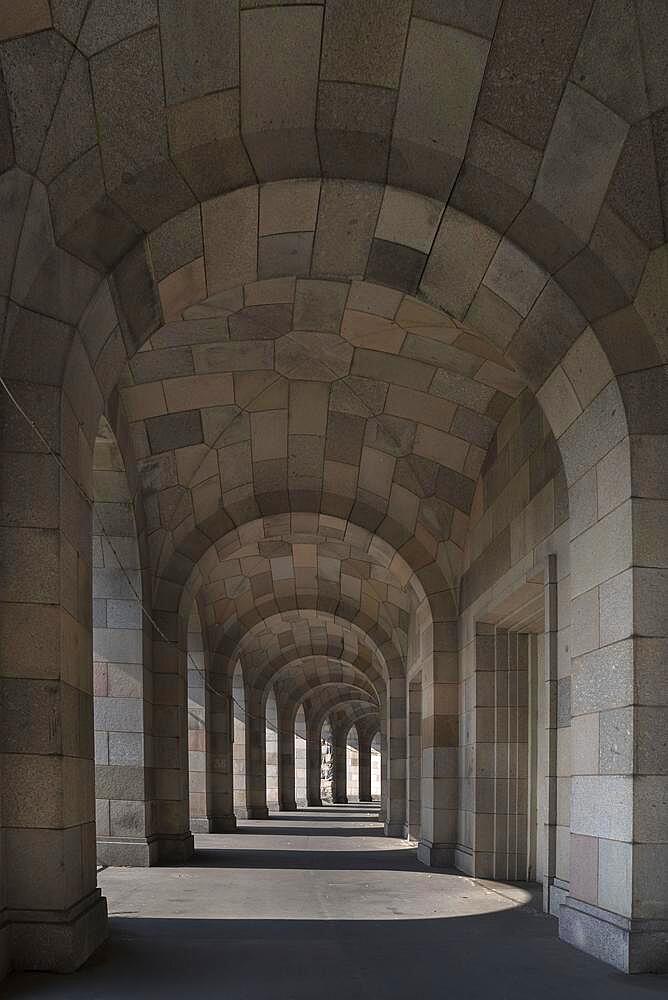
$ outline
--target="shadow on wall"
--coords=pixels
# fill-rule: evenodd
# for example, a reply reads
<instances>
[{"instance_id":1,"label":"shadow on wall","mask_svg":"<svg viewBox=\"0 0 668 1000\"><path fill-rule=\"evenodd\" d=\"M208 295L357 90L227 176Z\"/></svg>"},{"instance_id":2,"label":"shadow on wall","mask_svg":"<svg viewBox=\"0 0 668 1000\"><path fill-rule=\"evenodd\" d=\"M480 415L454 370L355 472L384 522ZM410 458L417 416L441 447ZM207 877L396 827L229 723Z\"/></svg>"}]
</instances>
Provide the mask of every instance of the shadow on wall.
<instances>
[{"instance_id":1,"label":"shadow on wall","mask_svg":"<svg viewBox=\"0 0 668 1000\"><path fill-rule=\"evenodd\" d=\"M639 976L632 979L610 970L589 956L559 943L554 922L520 907L511 912L436 919L394 920L209 920L203 919L111 918L111 939L78 973L68 976L29 974L13 977L6 983L6 1000L46 998L53 1000L118 1000L129 997L144 1000L214 1000L342 1000L408 1000L409 996L426 1000L480 1000L490 997L506 1000L563 1000L645 1000L650 995L665 995L666 977Z\"/></svg>"}]
</instances>

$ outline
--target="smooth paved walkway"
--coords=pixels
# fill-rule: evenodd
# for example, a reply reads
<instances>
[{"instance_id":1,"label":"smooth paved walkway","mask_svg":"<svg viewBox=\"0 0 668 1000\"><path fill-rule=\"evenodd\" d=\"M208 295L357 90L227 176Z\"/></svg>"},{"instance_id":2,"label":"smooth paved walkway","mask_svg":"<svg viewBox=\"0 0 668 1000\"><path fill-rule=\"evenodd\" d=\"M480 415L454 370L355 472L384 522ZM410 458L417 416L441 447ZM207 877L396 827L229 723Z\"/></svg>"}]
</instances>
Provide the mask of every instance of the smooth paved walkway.
<instances>
[{"instance_id":1,"label":"smooth paved walkway","mask_svg":"<svg viewBox=\"0 0 668 1000\"><path fill-rule=\"evenodd\" d=\"M522 888L479 882L448 871L427 870L415 860L415 851L401 841L385 839L375 813L365 806L351 805L272 815L268 821L242 822L238 834L198 836L196 858L187 866L145 869L105 869L98 880L110 906L111 932L109 943L75 975L22 974L11 977L0 989L6 998L58 998L62 1000L190 1000L197 997L230 1000L465 1000L645 1000L668 993L668 977L626 977L557 940L556 922L539 912L529 893Z\"/></svg>"}]
</instances>

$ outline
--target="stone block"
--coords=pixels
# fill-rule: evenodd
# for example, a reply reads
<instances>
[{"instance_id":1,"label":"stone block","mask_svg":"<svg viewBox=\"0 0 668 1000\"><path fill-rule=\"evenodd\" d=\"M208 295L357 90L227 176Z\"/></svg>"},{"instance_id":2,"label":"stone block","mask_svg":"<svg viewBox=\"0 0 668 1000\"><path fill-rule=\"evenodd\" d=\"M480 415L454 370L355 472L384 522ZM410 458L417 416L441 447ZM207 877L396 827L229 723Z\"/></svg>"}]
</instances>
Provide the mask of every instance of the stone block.
<instances>
[{"instance_id":1,"label":"stone block","mask_svg":"<svg viewBox=\"0 0 668 1000\"><path fill-rule=\"evenodd\" d=\"M633 778L619 775L593 776L573 776L572 783L571 826L572 832L592 837L600 837L613 840L629 841L632 835L633 823Z\"/></svg>"},{"instance_id":2,"label":"stone block","mask_svg":"<svg viewBox=\"0 0 668 1000\"><path fill-rule=\"evenodd\" d=\"M625 640L573 659L572 670L572 712L574 716L592 712L598 712L630 705L633 701L633 645L631 640Z\"/></svg>"},{"instance_id":3,"label":"stone block","mask_svg":"<svg viewBox=\"0 0 668 1000\"><path fill-rule=\"evenodd\" d=\"M591 6L588 0L575 0L570 4L567 18L547 0L539 0L533 6L531 19L527 20L523 0L514 0L503 4L498 20L479 101L478 115L531 146L540 149L545 146Z\"/></svg>"},{"instance_id":4,"label":"stone block","mask_svg":"<svg viewBox=\"0 0 668 1000\"><path fill-rule=\"evenodd\" d=\"M32 171L36 170L45 138L67 70L72 50L70 44L55 32L45 31L8 41L3 44L0 61L7 90L14 147L17 165Z\"/></svg>"},{"instance_id":5,"label":"stone block","mask_svg":"<svg viewBox=\"0 0 668 1000\"><path fill-rule=\"evenodd\" d=\"M628 127L625 122L589 94L572 84L568 84L560 104L536 183L534 195L537 200L584 242L589 239L626 137Z\"/></svg>"},{"instance_id":6,"label":"stone block","mask_svg":"<svg viewBox=\"0 0 668 1000\"><path fill-rule=\"evenodd\" d=\"M202 201L228 191L255 184L256 177L239 133L239 89L234 88L227 91L205 95L167 108L167 121L172 159L198 198Z\"/></svg>"},{"instance_id":7,"label":"stone block","mask_svg":"<svg viewBox=\"0 0 668 1000\"><path fill-rule=\"evenodd\" d=\"M87 10L77 41L78 47L86 56L90 56L117 43L126 38L148 29L157 22L157 8L154 0L139 0L129 8L116 6L110 7L101 0L92 0Z\"/></svg>"},{"instance_id":8,"label":"stone block","mask_svg":"<svg viewBox=\"0 0 668 1000\"><path fill-rule=\"evenodd\" d=\"M302 233L315 230L320 194L320 182L316 180L286 180L260 186L259 235L263 236L286 233Z\"/></svg>"},{"instance_id":9,"label":"stone block","mask_svg":"<svg viewBox=\"0 0 668 1000\"><path fill-rule=\"evenodd\" d=\"M364 86L350 83L321 80L319 86L317 116L318 141L323 177L340 177L385 183L395 102L395 92L384 88Z\"/></svg>"},{"instance_id":10,"label":"stone block","mask_svg":"<svg viewBox=\"0 0 668 1000\"><path fill-rule=\"evenodd\" d=\"M434 239L444 207L442 202L390 187L386 187L375 232L376 239L401 244L428 255Z\"/></svg>"},{"instance_id":11,"label":"stone block","mask_svg":"<svg viewBox=\"0 0 668 1000\"><path fill-rule=\"evenodd\" d=\"M322 281L297 281L294 309L294 325L297 330L309 330L338 333L348 293L348 286L342 283Z\"/></svg>"},{"instance_id":12,"label":"stone block","mask_svg":"<svg viewBox=\"0 0 668 1000\"><path fill-rule=\"evenodd\" d=\"M321 69L322 79L393 88L398 87L411 7L409 0L369 0L335 0L326 9L323 30Z\"/></svg>"},{"instance_id":13,"label":"stone block","mask_svg":"<svg viewBox=\"0 0 668 1000\"><path fill-rule=\"evenodd\" d=\"M241 11L241 120L243 136L257 174L261 180L314 176L319 168L315 131L315 114L323 12L319 7L300 6L296 7L273 7ZM272 56L268 62L266 55L269 50Z\"/></svg>"},{"instance_id":14,"label":"stone block","mask_svg":"<svg viewBox=\"0 0 668 1000\"><path fill-rule=\"evenodd\" d=\"M203 439L200 415L199 411L190 411L181 413L167 414L146 419L147 431L152 451L156 453L201 443Z\"/></svg>"},{"instance_id":15,"label":"stone block","mask_svg":"<svg viewBox=\"0 0 668 1000\"><path fill-rule=\"evenodd\" d=\"M258 276L261 280L269 278L291 276L305 276L309 274L313 244L313 233L309 231L301 233L289 233L260 237L258 251Z\"/></svg>"},{"instance_id":16,"label":"stone block","mask_svg":"<svg viewBox=\"0 0 668 1000\"><path fill-rule=\"evenodd\" d=\"M258 192L256 187L249 187L214 199L203 206L202 213L208 294L222 291L257 279Z\"/></svg>"},{"instance_id":17,"label":"stone block","mask_svg":"<svg viewBox=\"0 0 668 1000\"><path fill-rule=\"evenodd\" d=\"M377 185L347 181L323 180L313 254L312 271L314 275L325 275L351 277L362 277L365 271L382 196L382 188Z\"/></svg>"},{"instance_id":18,"label":"stone block","mask_svg":"<svg viewBox=\"0 0 668 1000\"><path fill-rule=\"evenodd\" d=\"M91 62L91 73L97 118L100 148L107 187L114 192L114 198L147 232L194 203L194 198L168 158L169 154L165 112L160 44L157 28L120 42L95 56Z\"/></svg>"},{"instance_id":19,"label":"stone block","mask_svg":"<svg viewBox=\"0 0 668 1000\"><path fill-rule=\"evenodd\" d=\"M427 258L425 254L405 246L375 238L372 244L368 261L366 275L368 279L411 294L416 293L420 282Z\"/></svg>"},{"instance_id":20,"label":"stone block","mask_svg":"<svg viewBox=\"0 0 668 1000\"><path fill-rule=\"evenodd\" d=\"M210 407L234 403L233 379L231 374L198 374L179 378L170 378L164 384L165 397L168 410L172 413L182 411L191 410L195 407Z\"/></svg>"},{"instance_id":21,"label":"stone block","mask_svg":"<svg viewBox=\"0 0 668 1000\"><path fill-rule=\"evenodd\" d=\"M447 312L459 319L463 318L488 267L499 241L498 235L487 227L476 222L454 209L448 208L445 212L430 255L427 262L420 287L421 292Z\"/></svg>"},{"instance_id":22,"label":"stone block","mask_svg":"<svg viewBox=\"0 0 668 1000\"><path fill-rule=\"evenodd\" d=\"M389 171L390 182L398 187L406 187L430 196L447 200L465 151L489 47L488 41L450 26L413 18L409 31L396 111ZM424 136L430 137L429 147L425 142Z\"/></svg>"},{"instance_id":23,"label":"stone block","mask_svg":"<svg viewBox=\"0 0 668 1000\"><path fill-rule=\"evenodd\" d=\"M598 858L599 840L594 837L571 834L570 841L570 892L575 898L595 904L597 900L598 884Z\"/></svg>"},{"instance_id":24,"label":"stone block","mask_svg":"<svg viewBox=\"0 0 668 1000\"><path fill-rule=\"evenodd\" d=\"M238 17L233 5L220 4L212 0L196 0L185 8L176 0L162 0L160 7L160 26L166 98L168 103L176 103L237 86L239 81L239 40Z\"/></svg>"},{"instance_id":25,"label":"stone block","mask_svg":"<svg viewBox=\"0 0 668 1000\"><path fill-rule=\"evenodd\" d=\"M630 706L601 712L599 727L599 773L604 774L631 774L634 769L634 711Z\"/></svg>"}]
</instances>

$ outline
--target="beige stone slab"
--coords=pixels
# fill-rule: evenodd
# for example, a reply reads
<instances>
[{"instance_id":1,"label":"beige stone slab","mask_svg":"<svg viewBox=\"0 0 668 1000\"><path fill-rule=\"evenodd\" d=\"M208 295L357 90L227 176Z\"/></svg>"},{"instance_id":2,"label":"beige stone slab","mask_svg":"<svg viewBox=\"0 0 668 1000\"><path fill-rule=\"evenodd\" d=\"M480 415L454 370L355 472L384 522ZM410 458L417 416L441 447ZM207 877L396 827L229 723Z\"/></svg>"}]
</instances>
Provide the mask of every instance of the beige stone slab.
<instances>
[{"instance_id":1,"label":"beige stone slab","mask_svg":"<svg viewBox=\"0 0 668 1000\"><path fill-rule=\"evenodd\" d=\"M262 185L260 189L259 230L260 236L282 233L313 231L315 227L320 193L320 180L285 180Z\"/></svg>"},{"instance_id":2,"label":"beige stone slab","mask_svg":"<svg viewBox=\"0 0 668 1000\"><path fill-rule=\"evenodd\" d=\"M221 196L204 203L202 211L207 286L210 295L256 280L257 274L258 191L257 187L247 187Z\"/></svg>"},{"instance_id":3,"label":"beige stone slab","mask_svg":"<svg viewBox=\"0 0 668 1000\"><path fill-rule=\"evenodd\" d=\"M201 374L166 380L163 384L168 411L173 412L234 403L234 391L232 374Z\"/></svg>"}]
</instances>

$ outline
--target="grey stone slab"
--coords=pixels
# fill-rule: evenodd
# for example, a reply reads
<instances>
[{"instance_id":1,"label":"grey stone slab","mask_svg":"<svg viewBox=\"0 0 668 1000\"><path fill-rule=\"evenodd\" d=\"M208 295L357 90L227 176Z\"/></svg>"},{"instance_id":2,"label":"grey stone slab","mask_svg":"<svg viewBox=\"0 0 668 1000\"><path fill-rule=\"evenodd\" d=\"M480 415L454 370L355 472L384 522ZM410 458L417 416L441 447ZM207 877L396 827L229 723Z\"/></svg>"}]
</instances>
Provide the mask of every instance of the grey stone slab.
<instances>
[{"instance_id":1,"label":"grey stone slab","mask_svg":"<svg viewBox=\"0 0 668 1000\"><path fill-rule=\"evenodd\" d=\"M160 24L166 96L168 103L174 103L198 97L208 93L238 86L239 68L239 20L236 5L215 0L194 0L185 5L178 0L160 0Z\"/></svg>"},{"instance_id":2,"label":"grey stone slab","mask_svg":"<svg viewBox=\"0 0 668 1000\"><path fill-rule=\"evenodd\" d=\"M355 179L379 182L385 182L396 96L392 90L349 83L321 80L318 93L317 120L318 142L323 176Z\"/></svg>"},{"instance_id":3,"label":"grey stone slab","mask_svg":"<svg viewBox=\"0 0 668 1000\"><path fill-rule=\"evenodd\" d=\"M202 226L199 206L189 209L169 220L151 234L150 240L151 256L157 280L161 281L164 277L203 254Z\"/></svg>"},{"instance_id":4,"label":"grey stone slab","mask_svg":"<svg viewBox=\"0 0 668 1000\"><path fill-rule=\"evenodd\" d=\"M307 232L285 233L260 237L258 245L258 279L262 280L267 278L308 275L310 268L314 234L310 231Z\"/></svg>"},{"instance_id":5,"label":"grey stone slab","mask_svg":"<svg viewBox=\"0 0 668 1000\"><path fill-rule=\"evenodd\" d=\"M3 173L14 165L14 150L10 116L10 112L6 89L1 72L0 75L0 172Z\"/></svg>"},{"instance_id":6,"label":"grey stone slab","mask_svg":"<svg viewBox=\"0 0 668 1000\"><path fill-rule=\"evenodd\" d=\"M106 194L99 150L96 146L66 168L50 183L48 191L56 239L61 246L99 270L106 270L114 266L141 236L141 230Z\"/></svg>"},{"instance_id":7,"label":"grey stone slab","mask_svg":"<svg viewBox=\"0 0 668 1000\"><path fill-rule=\"evenodd\" d=\"M510 0L503 4L498 20L479 101L478 112L483 118L531 146L541 148L545 145L591 6L591 0L573 0L569 2L567 17L563 8L547 0L536 0L528 18L524 0Z\"/></svg>"},{"instance_id":8,"label":"grey stone slab","mask_svg":"<svg viewBox=\"0 0 668 1000\"><path fill-rule=\"evenodd\" d=\"M664 365L640 372L633 372L620 376L618 380L625 407L629 433L650 435L668 433L668 367Z\"/></svg>"},{"instance_id":9,"label":"grey stone slab","mask_svg":"<svg viewBox=\"0 0 668 1000\"><path fill-rule=\"evenodd\" d=\"M641 0L637 5L637 12L643 52L645 80L650 111L665 107L668 102L668 83L665 72L665 52L668 45L668 27L665 16L665 11L661 0Z\"/></svg>"},{"instance_id":10,"label":"grey stone slab","mask_svg":"<svg viewBox=\"0 0 668 1000\"><path fill-rule=\"evenodd\" d=\"M628 132L628 125L614 113L577 86L568 83L559 107L536 182L534 197L581 240L588 241Z\"/></svg>"},{"instance_id":11,"label":"grey stone slab","mask_svg":"<svg viewBox=\"0 0 668 1000\"><path fill-rule=\"evenodd\" d=\"M496 430L496 422L483 415L465 407L459 406L451 426L452 433L482 448L487 449Z\"/></svg>"},{"instance_id":12,"label":"grey stone slab","mask_svg":"<svg viewBox=\"0 0 668 1000\"><path fill-rule=\"evenodd\" d=\"M309 330L338 333L348 293L348 285L343 283L315 280L297 281L294 308L294 327L298 330Z\"/></svg>"},{"instance_id":13,"label":"grey stone slab","mask_svg":"<svg viewBox=\"0 0 668 1000\"><path fill-rule=\"evenodd\" d=\"M322 9L315 6L273 7L244 11L241 15L241 121L245 142L257 173L261 180L290 176L312 176L319 171L314 128L322 20ZM278 154L279 162L272 164L272 153ZM292 148L286 144L290 139L295 140ZM270 61L265 57L268 51L273 55Z\"/></svg>"},{"instance_id":14,"label":"grey stone slab","mask_svg":"<svg viewBox=\"0 0 668 1000\"><path fill-rule=\"evenodd\" d=\"M292 327L292 305L285 303L249 306L229 317L229 328L231 340L273 340L289 332Z\"/></svg>"},{"instance_id":15,"label":"grey stone slab","mask_svg":"<svg viewBox=\"0 0 668 1000\"><path fill-rule=\"evenodd\" d=\"M47 183L52 179L69 163L75 160L96 144L97 138L91 86L87 62L79 52L75 52L70 62L42 151L39 164L39 175Z\"/></svg>"},{"instance_id":16,"label":"grey stone slab","mask_svg":"<svg viewBox=\"0 0 668 1000\"><path fill-rule=\"evenodd\" d=\"M554 282L550 280L538 297L531 311L521 325L507 352L533 388L538 389L569 348L585 328L586 321L572 301Z\"/></svg>"},{"instance_id":17,"label":"grey stone slab","mask_svg":"<svg viewBox=\"0 0 668 1000\"><path fill-rule=\"evenodd\" d=\"M606 201L650 247L656 247L663 241L664 227L657 162L662 162L658 149L655 157L651 121L644 121L633 125L629 131L612 178Z\"/></svg>"},{"instance_id":18,"label":"grey stone slab","mask_svg":"<svg viewBox=\"0 0 668 1000\"><path fill-rule=\"evenodd\" d=\"M160 350L139 352L130 363L130 367L135 383L151 382L175 376L194 374L194 368L192 354L189 346Z\"/></svg>"},{"instance_id":19,"label":"grey stone slab","mask_svg":"<svg viewBox=\"0 0 668 1000\"><path fill-rule=\"evenodd\" d=\"M3 43L0 58L9 107L16 160L18 165L32 171L37 167L41 151L66 73L72 52L72 47L63 37L53 32L41 32L16 39Z\"/></svg>"},{"instance_id":20,"label":"grey stone slab","mask_svg":"<svg viewBox=\"0 0 668 1000\"><path fill-rule=\"evenodd\" d=\"M413 16L447 24L488 38L492 38L502 0L415 0L413 7Z\"/></svg>"},{"instance_id":21,"label":"grey stone slab","mask_svg":"<svg viewBox=\"0 0 668 1000\"><path fill-rule=\"evenodd\" d=\"M72 329L67 325L31 311L17 308L10 303L7 313L5 332L5 345L3 363L3 374L6 378L31 381L43 385L53 385L62 384L67 356L72 342Z\"/></svg>"},{"instance_id":22,"label":"grey stone slab","mask_svg":"<svg viewBox=\"0 0 668 1000\"><path fill-rule=\"evenodd\" d=\"M88 7L88 0L51 0L50 4L53 21L53 27L66 37L71 43L76 43L84 16Z\"/></svg>"},{"instance_id":23,"label":"grey stone slab","mask_svg":"<svg viewBox=\"0 0 668 1000\"><path fill-rule=\"evenodd\" d=\"M412 248L388 241L375 238L372 243L367 265L366 278L380 284L384 284L411 294L416 294L427 258L426 254Z\"/></svg>"},{"instance_id":24,"label":"grey stone slab","mask_svg":"<svg viewBox=\"0 0 668 1000\"><path fill-rule=\"evenodd\" d=\"M153 452L160 452L202 443L203 436L199 411L193 410L149 418L146 422L150 445Z\"/></svg>"},{"instance_id":25,"label":"grey stone slab","mask_svg":"<svg viewBox=\"0 0 668 1000\"><path fill-rule=\"evenodd\" d=\"M601 774L631 774L634 769L634 710L631 706L601 712L599 720L599 768Z\"/></svg>"},{"instance_id":26,"label":"grey stone slab","mask_svg":"<svg viewBox=\"0 0 668 1000\"><path fill-rule=\"evenodd\" d=\"M353 182L331 180L323 182L320 201L313 253L312 274L351 277L364 275L374 231L382 199L382 188L377 185Z\"/></svg>"},{"instance_id":27,"label":"grey stone slab","mask_svg":"<svg viewBox=\"0 0 668 1000\"><path fill-rule=\"evenodd\" d=\"M137 244L123 259L113 273L111 281L111 290L127 350L131 357L150 334L156 331L161 324L160 306L145 244Z\"/></svg>"},{"instance_id":28,"label":"grey stone slab","mask_svg":"<svg viewBox=\"0 0 668 1000\"><path fill-rule=\"evenodd\" d=\"M30 191L30 176L19 169L11 169L0 176L0 215L4 221L0 231L0 292L5 294L9 293L15 256L18 248L22 225Z\"/></svg>"},{"instance_id":29,"label":"grey stone slab","mask_svg":"<svg viewBox=\"0 0 668 1000\"><path fill-rule=\"evenodd\" d=\"M241 140L239 126L239 89L233 88L221 93L215 93L168 107L167 113L171 155L179 170L200 200L205 200L218 194L255 183L255 175L246 151Z\"/></svg>"},{"instance_id":30,"label":"grey stone slab","mask_svg":"<svg viewBox=\"0 0 668 1000\"><path fill-rule=\"evenodd\" d=\"M122 40L145 30L156 24L158 16L157 0L137 0L130 5L116 4L109 4L102 0L91 0L77 40L78 47L87 56L91 56L100 51L114 45Z\"/></svg>"},{"instance_id":31,"label":"grey stone slab","mask_svg":"<svg viewBox=\"0 0 668 1000\"><path fill-rule=\"evenodd\" d=\"M558 680L557 685L557 727L563 727L570 726L571 722L571 677L563 677Z\"/></svg>"},{"instance_id":32,"label":"grey stone slab","mask_svg":"<svg viewBox=\"0 0 668 1000\"><path fill-rule=\"evenodd\" d=\"M169 155L164 100L160 43L158 30L154 29L125 40L95 56L91 61L91 73L103 165L107 186L121 206L149 230L193 203L194 198L168 159Z\"/></svg>"},{"instance_id":33,"label":"grey stone slab","mask_svg":"<svg viewBox=\"0 0 668 1000\"><path fill-rule=\"evenodd\" d=\"M596 0L587 23L573 67L571 78L622 117L629 122L646 117L649 111L645 86L640 40L634 4L627 0Z\"/></svg>"},{"instance_id":34,"label":"grey stone slab","mask_svg":"<svg viewBox=\"0 0 668 1000\"><path fill-rule=\"evenodd\" d=\"M410 0L332 0L326 6L324 22L320 73L323 80L344 81L388 88L398 87L411 7Z\"/></svg>"},{"instance_id":35,"label":"grey stone slab","mask_svg":"<svg viewBox=\"0 0 668 1000\"><path fill-rule=\"evenodd\" d=\"M451 27L413 18L409 33L396 112L389 174L391 183L444 199L448 197L465 151L489 47L485 40Z\"/></svg>"}]
</instances>

